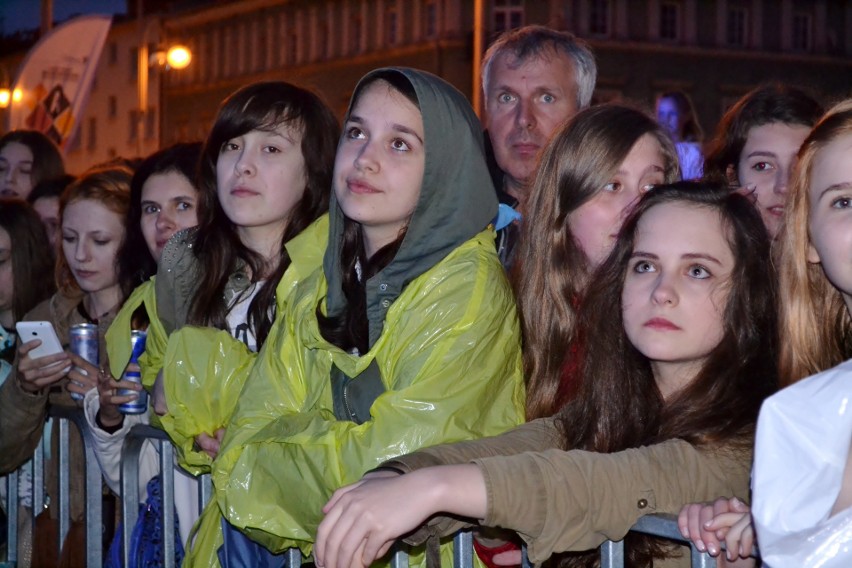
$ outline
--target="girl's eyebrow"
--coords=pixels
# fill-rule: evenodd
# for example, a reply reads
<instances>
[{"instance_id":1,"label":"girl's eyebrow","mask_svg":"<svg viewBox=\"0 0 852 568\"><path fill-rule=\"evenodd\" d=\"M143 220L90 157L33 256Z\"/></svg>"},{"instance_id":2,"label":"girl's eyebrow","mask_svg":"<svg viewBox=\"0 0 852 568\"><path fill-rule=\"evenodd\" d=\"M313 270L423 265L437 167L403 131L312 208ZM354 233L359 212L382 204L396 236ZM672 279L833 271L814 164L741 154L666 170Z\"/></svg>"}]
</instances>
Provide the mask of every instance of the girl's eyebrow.
<instances>
[{"instance_id":1,"label":"girl's eyebrow","mask_svg":"<svg viewBox=\"0 0 852 568\"><path fill-rule=\"evenodd\" d=\"M706 260L721 265L723 264L715 257L707 253L685 253L681 255L681 259L700 260ZM642 251L635 251L631 254L631 258L646 258L655 260L659 260L659 256L653 253Z\"/></svg>"},{"instance_id":2,"label":"girl's eyebrow","mask_svg":"<svg viewBox=\"0 0 852 568\"><path fill-rule=\"evenodd\" d=\"M818 197L819 200L826 194L830 192L845 191L852 190L852 181L848 181L844 182L841 182L830 185L826 188L821 191Z\"/></svg>"},{"instance_id":3,"label":"girl's eyebrow","mask_svg":"<svg viewBox=\"0 0 852 568\"><path fill-rule=\"evenodd\" d=\"M393 123L390 125L392 130L413 136L423 145L423 140L420 134L408 127L397 123ZM356 115L351 115L347 121L348 124L350 122L363 125L365 121L360 117Z\"/></svg>"},{"instance_id":4,"label":"girl's eyebrow","mask_svg":"<svg viewBox=\"0 0 852 568\"><path fill-rule=\"evenodd\" d=\"M747 158L756 157L761 156L774 158L777 157L776 153L765 150L756 150L751 152L747 156Z\"/></svg>"},{"instance_id":5,"label":"girl's eyebrow","mask_svg":"<svg viewBox=\"0 0 852 568\"><path fill-rule=\"evenodd\" d=\"M686 253L682 255L682 258L686 259L703 260L707 260L714 263L718 265L722 265L722 262L713 256L707 253Z\"/></svg>"}]
</instances>

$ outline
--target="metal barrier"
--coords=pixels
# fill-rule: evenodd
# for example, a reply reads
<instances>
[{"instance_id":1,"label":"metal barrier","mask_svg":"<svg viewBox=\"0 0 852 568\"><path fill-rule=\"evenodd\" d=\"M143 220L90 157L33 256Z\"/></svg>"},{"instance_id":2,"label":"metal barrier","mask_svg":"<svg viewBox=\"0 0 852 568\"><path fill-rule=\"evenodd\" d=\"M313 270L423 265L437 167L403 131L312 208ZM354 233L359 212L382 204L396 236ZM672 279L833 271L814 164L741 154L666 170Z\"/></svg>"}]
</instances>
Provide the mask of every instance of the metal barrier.
<instances>
[{"instance_id":1,"label":"metal barrier","mask_svg":"<svg viewBox=\"0 0 852 568\"><path fill-rule=\"evenodd\" d=\"M716 566L716 558L700 551L689 541L682 536L677 524L677 516L669 514L655 514L642 517L637 522L630 530L675 541L680 543L689 544L690 548L691 568L710 568ZM625 562L624 541L607 541L601 547L601 568L624 568Z\"/></svg>"},{"instance_id":2,"label":"metal barrier","mask_svg":"<svg viewBox=\"0 0 852 568\"><path fill-rule=\"evenodd\" d=\"M58 462L58 495L54 502L58 505L59 521L59 553L71 526L70 465L70 436L69 423L73 423L80 433L84 448L85 478L86 566L100 568L103 563L103 539L101 472L93 450L93 440L81 409L58 406L51 406L49 416L58 420L59 435ZM33 521L45 509L44 466L44 437L39 444L31 461L7 476L7 563L14 566L18 559L18 511L19 505L18 480L20 473L30 473L32 481L33 505Z\"/></svg>"},{"instance_id":3,"label":"metal barrier","mask_svg":"<svg viewBox=\"0 0 852 568\"><path fill-rule=\"evenodd\" d=\"M139 424L133 427L128 434L122 449L121 468L122 513L123 525L122 539L123 543L123 562L125 566L130 565L131 535L138 518L139 508L139 461L145 441L157 442L158 447L160 471L162 476L163 527L173 527L175 523L174 490L174 448L167 434L162 430L146 425ZM175 535L174 530L163 529L164 568L175 568ZM199 515L203 510L212 495L212 483L209 473L199 477Z\"/></svg>"}]
</instances>

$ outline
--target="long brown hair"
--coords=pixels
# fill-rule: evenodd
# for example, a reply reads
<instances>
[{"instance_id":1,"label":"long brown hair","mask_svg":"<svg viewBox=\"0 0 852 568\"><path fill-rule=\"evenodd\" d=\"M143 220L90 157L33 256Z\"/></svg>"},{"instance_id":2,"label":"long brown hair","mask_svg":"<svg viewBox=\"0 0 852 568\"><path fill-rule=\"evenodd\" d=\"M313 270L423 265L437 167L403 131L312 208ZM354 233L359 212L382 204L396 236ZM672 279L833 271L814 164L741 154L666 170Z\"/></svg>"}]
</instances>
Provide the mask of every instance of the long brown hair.
<instances>
[{"instance_id":1,"label":"long brown hair","mask_svg":"<svg viewBox=\"0 0 852 568\"><path fill-rule=\"evenodd\" d=\"M4 229L9 235L11 243L10 259L14 289L14 294L12 310L15 323L39 303L52 295L55 289L53 275L54 264L50 245L43 225L37 213L28 203L22 200L3 198L0 202L0 228Z\"/></svg>"},{"instance_id":2,"label":"long brown hair","mask_svg":"<svg viewBox=\"0 0 852 568\"><path fill-rule=\"evenodd\" d=\"M638 140L646 134L651 134L659 143L665 162L665 182L677 181L680 175L676 151L671 140L656 121L642 111L624 105L600 105L580 112L556 132L543 153L531 189L512 277L518 300L523 333L525 375L528 379L527 392L527 419L553 415L564 402L558 394L568 347L574 339L576 303L587 281L588 260L573 237L569 223L569 215L592 198L607 184Z\"/></svg>"},{"instance_id":3,"label":"long brown hair","mask_svg":"<svg viewBox=\"0 0 852 568\"><path fill-rule=\"evenodd\" d=\"M776 291L776 275L765 266L770 250L770 239L756 209L748 198L729 190L726 184L683 182L658 187L645 195L623 227L614 250L592 277L595 284L581 301L578 326L584 338L585 355L580 369L580 392L557 414L565 448L610 453L678 438L699 446L724 443L734 446L750 446L760 405L777 387L776 359L778 343ZM723 313L723 338L711 352L699 372L688 385L664 400L655 382L649 360L630 344L622 323L622 291L640 220L648 210L666 203L682 203L719 213L735 263L728 282L729 294ZM628 548L635 565L649 565L652 558L665 553L653 540L641 536ZM585 554L568 559L564 565L592 565L594 560Z\"/></svg>"},{"instance_id":4,"label":"long brown hair","mask_svg":"<svg viewBox=\"0 0 852 568\"><path fill-rule=\"evenodd\" d=\"M252 282L267 277L265 282L250 303L247 322L254 332L259 350L268 335L274 316L276 287L291 261L285 245L327 210L333 164L339 126L329 108L313 93L285 82L261 82L241 88L224 101L202 151L199 180L199 222L194 251L200 266L199 282L205 284L198 287L190 308L189 323L225 329L228 309L224 297L225 286L240 261L251 269ZM290 213L280 247L280 253L275 266L266 266L263 258L243 244L238 235L236 225L227 217L218 200L216 166L223 145L230 140L254 130L271 130L283 124L291 124L302 132L301 151L305 162L306 184L303 196Z\"/></svg>"},{"instance_id":5,"label":"long brown hair","mask_svg":"<svg viewBox=\"0 0 852 568\"><path fill-rule=\"evenodd\" d=\"M852 135L852 98L833 107L816 125L800 148L797 163L792 176L785 212L785 229L780 234L780 257L779 266L782 328L785 334L785 341L781 348L780 369L781 384L786 386L808 376L833 367L852 356L852 319L841 294L828 280L822 266L808 261L810 200L808 195L816 157L825 146L840 137Z\"/></svg>"}]
</instances>

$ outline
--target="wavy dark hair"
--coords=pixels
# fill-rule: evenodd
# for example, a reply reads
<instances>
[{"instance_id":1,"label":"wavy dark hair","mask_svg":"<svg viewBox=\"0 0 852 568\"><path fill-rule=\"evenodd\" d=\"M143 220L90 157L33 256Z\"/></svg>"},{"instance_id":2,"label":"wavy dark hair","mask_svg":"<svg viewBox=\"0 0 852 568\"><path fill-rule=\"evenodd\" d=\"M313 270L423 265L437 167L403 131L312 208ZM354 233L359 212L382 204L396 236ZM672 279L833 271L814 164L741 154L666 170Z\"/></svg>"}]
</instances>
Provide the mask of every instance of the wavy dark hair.
<instances>
[{"instance_id":1,"label":"wavy dark hair","mask_svg":"<svg viewBox=\"0 0 852 568\"><path fill-rule=\"evenodd\" d=\"M124 249L119 258L119 279L131 287L123 292L127 295L137 286L149 279L157 270L157 263L147 246L141 228L142 204L142 191L145 184L151 176L175 172L186 178L197 189L197 176L198 164L201 153L201 142L179 143L156 152L144 159L136 169L130 185L130 203L126 219L126 237Z\"/></svg>"},{"instance_id":2,"label":"wavy dark hair","mask_svg":"<svg viewBox=\"0 0 852 568\"><path fill-rule=\"evenodd\" d=\"M749 132L752 128L772 123L779 123L812 127L823 114L823 108L816 100L803 90L780 83L769 83L755 88L740 99L724 114L717 127L715 135L709 146L704 164L704 179L720 183L739 183L729 178L728 172L730 167L736 173L740 157L748 137Z\"/></svg>"},{"instance_id":3,"label":"wavy dark hair","mask_svg":"<svg viewBox=\"0 0 852 568\"><path fill-rule=\"evenodd\" d=\"M527 420L555 414L570 395L571 386L563 382L563 368L570 353L569 347L575 339L575 313L578 300L588 280L588 260L572 235L569 216L600 192L613 176L639 139L648 133L658 142L664 161L664 179L668 184L681 178L676 151L670 137L654 119L643 111L621 104L605 104L582 110L557 131L543 151L531 189L515 262L511 275L518 302L524 341L523 357L527 387Z\"/></svg>"},{"instance_id":4,"label":"wavy dark hair","mask_svg":"<svg viewBox=\"0 0 852 568\"><path fill-rule=\"evenodd\" d=\"M24 145L31 151L33 158L31 180L33 188L41 182L62 176L65 172L62 156L58 147L50 138L41 132L34 130L13 130L0 137L0 149L11 143L18 143ZM21 196L23 200L29 196Z\"/></svg>"},{"instance_id":5,"label":"wavy dark hair","mask_svg":"<svg viewBox=\"0 0 852 568\"><path fill-rule=\"evenodd\" d=\"M342 288L346 301L346 308L336 316L326 317L322 312L319 304L316 310L320 333L328 341L346 351L356 349L363 354L369 350L369 335L366 299L366 282L373 276L389 265L399 250L405 235L405 230L392 242L378 250L369 259L366 253L360 224L344 216L344 225L341 250ZM380 81L388 83L390 88L398 92L420 109L419 102L413 86L405 76L395 71L388 71L374 74L371 79L360 84L352 97L352 109L366 88ZM360 280L355 267L360 263L361 277Z\"/></svg>"},{"instance_id":6,"label":"wavy dark hair","mask_svg":"<svg viewBox=\"0 0 852 568\"><path fill-rule=\"evenodd\" d=\"M224 291L230 275L242 261L250 268L253 281L267 279L251 302L248 312L248 324L253 331L259 348L266 339L274 318L276 286L291 262L285 245L327 210L339 124L331 111L316 94L286 82L260 82L241 88L223 101L211 131L203 147L199 171L199 226L193 251L200 265L199 282L205 283L196 290L189 313L189 323L225 329L228 307L224 299ZM227 217L218 200L216 166L223 145L230 140L254 130L270 131L284 124L292 125L302 131L301 150L305 162L306 184L304 195L290 213L282 239L277 265L268 266L260 254L248 248L239 238L236 225Z\"/></svg>"},{"instance_id":7,"label":"wavy dark hair","mask_svg":"<svg viewBox=\"0 0 852 568\"><path fill-rule=\"evenodd\" d=\"M610 453L679 438L697 446L720 444L750 447L761 402L778 388L777 362L778 342L776 288L777 275L767 267L771 242L758 212L748 198L730 190L726 184L683 182L659 187L645 195L623 227L614 250L593 276L594 285L580 303L579 324L586 350L581 367L579 393L557 414L565 448ZM685 204L719 213L736 263L730 276L728 301L723 312L723 338L711 352L698 374L688 385L664 400L655 382L650 361L631 345L622 325L613 324L622 321L622 291L640 220L649 209L671 203ZM634 566L650 566L654 557L665 556L668 549L652 538L630 535L629 555ZM573 554L563 560L562 566L593 566L597 558L591 554Z\"/></svg>"},{"instance_id":8,"label":"wavy dark hair","mask_svg":"<svg viewBox=\"0 0 852 568\"><path fill-rule=\"evenodd\" d=\"M24 315L42 301L50 297L56 291L53 277L54 263L50 245L43 225L37 213L27 202L19 199L1 198L0 203L0 227L8 232L11 243L11 261L14 288L13 315L15 322L20 321Z\"/></svg>"}]
</instances>

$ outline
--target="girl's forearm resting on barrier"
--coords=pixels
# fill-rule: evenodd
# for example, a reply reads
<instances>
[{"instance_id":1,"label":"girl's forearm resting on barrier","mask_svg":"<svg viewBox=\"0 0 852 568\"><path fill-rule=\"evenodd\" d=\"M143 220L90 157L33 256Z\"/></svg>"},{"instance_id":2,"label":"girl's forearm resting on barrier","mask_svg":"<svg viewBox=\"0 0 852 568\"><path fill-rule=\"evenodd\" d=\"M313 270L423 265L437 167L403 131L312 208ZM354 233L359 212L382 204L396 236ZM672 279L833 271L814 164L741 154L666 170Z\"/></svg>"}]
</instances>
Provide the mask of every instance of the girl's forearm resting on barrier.
<instances>
[{"instance_id":1,"label":"girl's forearm resting on barrier","mask_svg":"<svg viewBox=\"0 0 852 568\"><path fill-rule=\"evenodd\" d=\"M336 491L323 509L326 516L318 528L316 544L314 549L318 566L325 568L343 568L367 566L387 552L396 539L419 526L435 513L442 512L481 520L486 516L487 502L485 480L478 466L466 464L425 468L403 476L365 479Z\"/></svg>"}]
</instances>

